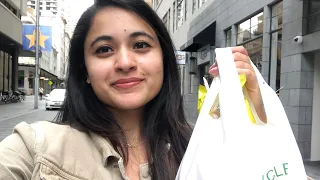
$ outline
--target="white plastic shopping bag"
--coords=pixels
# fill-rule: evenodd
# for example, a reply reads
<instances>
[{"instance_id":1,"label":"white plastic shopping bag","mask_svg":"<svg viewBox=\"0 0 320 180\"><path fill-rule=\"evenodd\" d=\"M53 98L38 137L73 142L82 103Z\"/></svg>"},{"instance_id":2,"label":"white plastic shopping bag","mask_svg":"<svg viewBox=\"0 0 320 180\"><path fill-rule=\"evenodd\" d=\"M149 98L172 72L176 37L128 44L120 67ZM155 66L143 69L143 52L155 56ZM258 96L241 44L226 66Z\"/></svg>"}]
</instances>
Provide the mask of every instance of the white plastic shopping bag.
<instances>
[{"instance_id":1,"label":"white plastic shopping bag","mask_svg":"<svg viewBox=\"0 0 320 180\"><path fill-rule=\"evenodd\" d=\"M305 180L307 179L301 155L282 104L273 89L269 87L260 74L256 67L254 67L257 75L268 122L266 124L260 121L254 110L255 124L250 121L247 112L244 97L248 98L245 89L241 87L231 50L230 48L217 48L216 51L217 62L219 67L219 77L214 79L208 91L191 138L188 147L177 174L176 180L284 180ZM216 107L220 113L213 117L212 107ZM250 103L251 110L255 108Z\"/></svg>"}]
</instances>

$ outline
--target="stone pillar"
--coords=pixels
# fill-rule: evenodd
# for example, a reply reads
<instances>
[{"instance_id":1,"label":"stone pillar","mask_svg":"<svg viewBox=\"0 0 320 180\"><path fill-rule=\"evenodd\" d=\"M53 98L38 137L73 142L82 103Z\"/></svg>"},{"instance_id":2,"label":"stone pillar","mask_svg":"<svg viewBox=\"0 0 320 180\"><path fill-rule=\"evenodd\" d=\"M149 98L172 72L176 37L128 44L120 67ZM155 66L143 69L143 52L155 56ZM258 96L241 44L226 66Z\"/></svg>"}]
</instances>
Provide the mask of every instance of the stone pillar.
<instances>
[{"instance_id":1,"label":"stone pillar","mask_svg":"<svg viewBox=\"0 0 320 180\"><path fill-rule=\"evenodd\" d=\"M12 77L11 81L12 91L14 91L18 89L18 49L16 48L14 48L12 52L12 74L11 78Z\"/></svg>"},{"instance_id":2,"label":"stone pillar","mask_svg":"<svg viewBox=\"0 0 320 180\"><path fill-rule=\"evenodd\" d=\"M261 63L262 67L262 71L261 73L264 78L266 82L270 82L269 79L269 71L270 53L270 26L271 10L269 6L265 6L263 11L264 15L263 26L263 37L262 56L262 61ZM273 87L273 85L270 86L274 89L275 89L275 83ZM273 75L276 76L276 68L275 71ZM272 74L271 72L270 75Z\"/></svg>"},{"instance_id":3,"label":"stone pillar","mask_svg":"<svg viewBox=\"0 0 320 180\"><path fill-rule=\"evenodd\" d=\"M310 160L313 161L319 161L320 159L320 120L319 122L320 116L320 110L319 112L320 106L320 52L317 52L315 56L314 63L314 69L313 96L313 100L312 119L312 124L311 153Z\"/></svg>"},{"instance_id":4,"label":"stone pillar","mask_svg":"<svg viewBox=\"0 0 320 180\"><path fill-rule=\"evenodd\" d=\"M28 95L30 95L29 84L29 70L28 69L24 69L24 89Z\"/></svg>"},{"instance_id":5,"label":"stone pillar","mask_svg":"<svg viewBox=\"0 0 320 180\"><path fill-rule=\"evenodd\" d=\"M238 34L237 26L236 25L232 25L231 34L231 46L236 46L237 44L237 32Z\"/></svg>"},{"instance_id":6,"label":"stone pillar","mask_svg":"<svg viewBox=\"0 0 320 180\"><path fill-rule=\"evenodd\" d=\"M283 104L302 155L304 160L310 159L312 117L313 82L313 73L314 55L310 54L301 54L304 44L293 43L292 39L296 36L303 35L304 29L307 27L303 25L303 11L304 7L303 1L297 0L284 0L283 3L284 10L283 17L283 26L282 49L281 72L281 86L285 87L280 92L280 98Z\"/></svg>"}]
</instances>

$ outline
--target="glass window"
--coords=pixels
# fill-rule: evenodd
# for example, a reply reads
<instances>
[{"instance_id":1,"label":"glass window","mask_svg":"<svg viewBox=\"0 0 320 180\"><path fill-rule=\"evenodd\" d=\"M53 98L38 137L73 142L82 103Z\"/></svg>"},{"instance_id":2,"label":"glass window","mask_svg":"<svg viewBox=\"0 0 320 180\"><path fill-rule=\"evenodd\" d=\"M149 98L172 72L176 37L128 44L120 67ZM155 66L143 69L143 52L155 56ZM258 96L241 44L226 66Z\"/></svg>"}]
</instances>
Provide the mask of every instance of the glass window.
<instances>
[{"instance_id":1,"label":"glass window","mask_svg":"<svg viewBox=\"0 0 320 180\"><path fill-rule=\"evenodd\" d=\"M9 55L8 64L9 62L8 67L8 86L9 90L13 90L12 87L12 56L8 54Z\"/></svg>"},{"instance_id":2,"label":"glass window","mask_svg":"<svg viewBox=\"0 0 320 180\"><path fill-rule=\"evenodd\" d=\"M272 12L271 28L270 30L272 31L270 35L271 41L271 47L270 62L269 60L270 66L269 65L270 69L269 79L270 85L277 93L279 96L279 91L276 91L280 89L281 69L281 59L282 39L282 28L283 8L283 2L281 1L273 6L271 14Z\"/></svg>"},{"instance_id":3,"label":"glass window","mask_svg":"<svg viewBox=\"0 0 320 180\"><path fill-rule=\"evenodd\" d=\"M247 20L242 23L238 25L238 33L240 33L249 29L250 29L250 19Z\"/></svg>"},{"instance_id":4,"label":"glass window","mask_svg":"<svg viewBox=\"0 0 320 180\"><path fill-rule=\"evenodd\" d=\"M170 30L170 8L169 11L164 15L163 20L164 25L166 26L168 31Z\"/></svg>"},{"instance_id":5,"label":"glass window","mask_svg":"<svg viewBox=\"0 0 320 180\"><path fill-rule=\"evenodd\" d=\"M283 22L283 3L282 1L278 3L272 7L272 17L271 30L275 30L281 28L282 28Z\"/></svg>"},{"instance_id":6,"label":"glass window","mask_svg":"<svg viewBox=\"0 0 320 180\"><path fill-rule=\"evenodd\" d=\"M308 33L313 33L311 32L319 31L320 29L320 1L318 0L309 0L309 4L308 21Z\"/></svg>"},{"instance_id":7,"label":"glass window","mask_svg":"<svg viewBox=\"0 0 320 180\"><path fill-rule=\"evenodd\" d=\"M320 1L318 0L310 0L310 15L312 15L320 13Z\"/></svg>"},{"instance_id":8,"label":"glass window","mask_svg":"<svg viewBox=\"0 0 320 180\"><path fill-rule=\"evenodd\" d=\"M187 8L188 8L187 4L188 0L185 0L185 4L184 8L185 6L185 12L184 19L186 22L187 18Z\"/></svg>"},{"instance_id":9,"label":"glass window","mask_svg":"<svg viewBox=\"0 0 320 180\"><path fill-rule=\"evenodd\" d=\"M177 28L178 28L183 24L184 18L184 13L185 7L184 9L185 4L184 1L186 0L178 0L177 7Z\"/></svg>"},{"instance_id":10,"label":"glass window","mask_svg":"<svg viewBox=\"0 0 320 180\"><path fill-rule=\"evenodd\" d=\"M34 82L34 78L28 78L29 84L29 88L32 89L33 89L33 88L34 84L33 86Z\"/></svg>"},{"instance_id":11,"label":"glass window","mask_svg":"<svg viewBox=\"0 0 320 180\"><path fill-rule=\"evenodd\" d=\"M9 90L8 85L9 74L7 73L9 73L8 70L9 63L8 62L9 59L7 58L9 57L7 53L4 53L4 91L8 91Z\"/></svg>"},{"instance_id":12,"label":"glass window","mask_svg":"<svg viewBox=\"0 0 320 180\"><path fill-rule=\"evenodd\" d=\"M196 0L193 0L192 9L192 14L195 12L197 7L196 6Z\"/></svg>"},{"instance_id":13,"label":"glass window","mask_svg":"<svg viewBox=\"0 0 320 180\"><path fill-rule=\"evenodd\" d=\"M276 90L280 89L280 85L281 69L281 53L282 45L281 47L282 41L282 30L272 33L271 38L271 66L275 66L270 68L276 68L275 72L276 74L276 76L275 81L276 79L275 86ZM270 71L273 72L275 71Z\"/></svg>"},{"instance_id":14,"label":"glass window","mask_svg":"<svg viewBox=\"0 0 320 180\"><path fill-rule=\"evenodd\" d=\"M262 63L261 65L262 57L262 37L259 38L244 44L243 45L247 50L250 57L252 61L261 73L262 67Z\"/></svg>"},{"instance_id":15,"label":"glass window","mask_svg":"<svg viewBox=\"0 0 320 180\"><path fill-rule=\"evenodd\" d=\"M24 70L18 70L18 87L20 88L24 88Z\"/></svg>"},{"instance_id":16,"label":"glass window","mask_svg":"<svg viewBox=\"0 0 320 180\"><path fill-rule=\"evenodd\" d=\"M181 84L180 83L181 87L181 94L184 94L184 84L185 70L185 65L180 65L178 66L179 70L180 78L180 82Z\"/></svg>"},{"instance_id":17,"label":"glass window","mask_svg":"<svg viewBox=\"0 0 320 180\"><path fill-rule=\"evenodd\" d=\"M226 47L231 47L232 43L231 41L232 33L232 29L228 29L230 30L226 30Z\"/></svg>"},{"instance_id":18,"label":"glass window","mask_svg":"<svg viewBox=\"0 0 320 180\"><path fill-rule=\"evenodd\" d=\"M176 20L175 17L176 15L175 14L176 10L174 9L176 9L175 2L173 4L173 33L175 29L175 24Z\"/></svg>"},{"instance_id":19,"label":"glass window","mask_svg":"<svg viewBox=\"0 0 320 180\"><path fill-rule=\"evenodd\" d=\"M3 70L4 66L4 52L2 51L0 51L0 91L3 91L4 88L3 84L4 80L4 70L3 72L4 68Z\"/></svg>"},{"instance_id":20,"label":"glass window","mask_svg":"<svg viewBox=\"0 0 320 180\"><path fill-rule=\"evenodd\" d=\"M240 44L251 39L257 38L263 34L263 17L264 19L263 12L262 12L238 25L237 43Z\"/></svg>"},{"instance_id":21,"label":"glass window","mask_svg":"<svg viewBox=\"0 0 320 180\"><path fill-rule=\"evenodd\" d=\"M208 0L198 0L198 4L199 8L203 6L202 5Z\"/></svg>"},{"instance_id":22,"label":"glass window","mask_svg":"<svg viewBox=\"0 0 320 180\"><path fill-rule=\"evenodd\" d=\"M201 65L200 68L200 84L203 85L204 85L204 82L203 77L207 80L209 85L210 85L213 79L213 78L209 73L210 64L208 63L209 64Z\"/></svg>"},{"instance_id":23,"label":"glass window","mask_svg":"<svg viewBox=\"0 0 320 180\"><path fill-rule=\"evenodd\" d=\"M157 7L159 3L159 0L153 0L154 4L154 8L158 8Z\"/></svg>"}]
</instances>

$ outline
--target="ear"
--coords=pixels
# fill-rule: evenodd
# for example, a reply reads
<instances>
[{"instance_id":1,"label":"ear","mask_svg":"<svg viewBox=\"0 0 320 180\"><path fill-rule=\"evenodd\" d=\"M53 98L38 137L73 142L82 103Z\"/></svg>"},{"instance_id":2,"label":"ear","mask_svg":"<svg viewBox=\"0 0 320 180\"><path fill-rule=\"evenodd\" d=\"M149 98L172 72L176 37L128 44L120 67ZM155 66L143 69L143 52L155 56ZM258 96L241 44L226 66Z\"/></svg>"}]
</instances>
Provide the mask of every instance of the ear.
<instances>
[{"instance_id":1,"label":"ear","mask_svg":"<svg viewBox=\"0 0 320 180\"><path fill-rule=\"evenodd\" d=\"M87 77L86 81L89 85L91 83L90 80L90 79L91 78Z\"/></svg>"}]
</instances>

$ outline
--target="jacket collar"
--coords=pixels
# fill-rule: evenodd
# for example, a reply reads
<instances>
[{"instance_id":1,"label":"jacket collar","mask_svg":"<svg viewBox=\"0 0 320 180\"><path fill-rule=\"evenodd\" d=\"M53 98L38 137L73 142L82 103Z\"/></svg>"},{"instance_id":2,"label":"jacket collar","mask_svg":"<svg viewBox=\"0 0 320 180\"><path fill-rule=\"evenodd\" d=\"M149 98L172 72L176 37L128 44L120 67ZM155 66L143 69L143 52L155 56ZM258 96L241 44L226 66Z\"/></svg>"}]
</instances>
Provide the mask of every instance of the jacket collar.
<instances>
[{"instance_id":1,"label":"jacket collar","mask_svg":"<svg viewBox=\"0 0 320 180\"><path fill-rule=\"evenodd\" d=\"M108 160L114 158L118 160L121 158L120 154L117 152L116 152L111 143L108 139L102 137L92 132L89 133L91 137L94 144L98 150L102 155L102 161L105 161L105 165L108 165Z\"/></svg>"}]
</instances>

